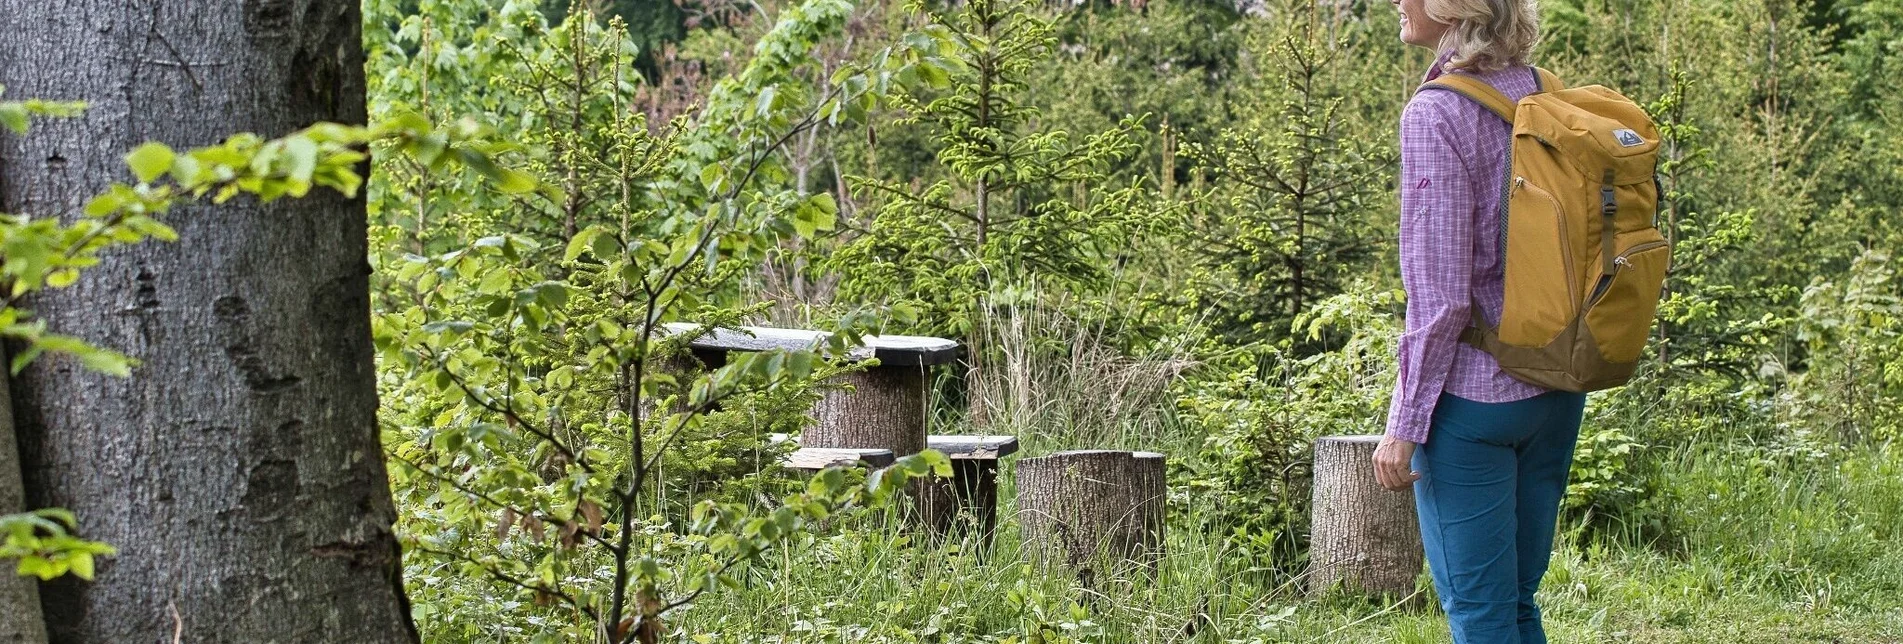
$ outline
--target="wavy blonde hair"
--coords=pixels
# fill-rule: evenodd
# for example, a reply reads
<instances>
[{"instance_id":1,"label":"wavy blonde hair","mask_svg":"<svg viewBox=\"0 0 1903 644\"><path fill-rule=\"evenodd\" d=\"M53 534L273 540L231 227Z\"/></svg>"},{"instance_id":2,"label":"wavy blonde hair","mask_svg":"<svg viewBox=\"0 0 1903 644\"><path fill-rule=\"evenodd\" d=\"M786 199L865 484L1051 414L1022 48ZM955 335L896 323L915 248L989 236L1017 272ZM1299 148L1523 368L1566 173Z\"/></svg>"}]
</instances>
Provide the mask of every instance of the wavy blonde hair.
<instances>
[{"instance_id":1,"label":"wavy blonde hair","mask_svg":"<svg viewBox=\"0 0 1903 644\"><path fill-rule=\"evenodd\" d=\"M1494 71L1512 65L1529 63L1530 55L1539 38L1539 24L1536 0L1426 0L1425 8L1429 18L1451 26L1443 37L1442 48L1454 48L1454 54L1447 64L1448 68L1483 72Z\"/></svg>"}]
</instances>

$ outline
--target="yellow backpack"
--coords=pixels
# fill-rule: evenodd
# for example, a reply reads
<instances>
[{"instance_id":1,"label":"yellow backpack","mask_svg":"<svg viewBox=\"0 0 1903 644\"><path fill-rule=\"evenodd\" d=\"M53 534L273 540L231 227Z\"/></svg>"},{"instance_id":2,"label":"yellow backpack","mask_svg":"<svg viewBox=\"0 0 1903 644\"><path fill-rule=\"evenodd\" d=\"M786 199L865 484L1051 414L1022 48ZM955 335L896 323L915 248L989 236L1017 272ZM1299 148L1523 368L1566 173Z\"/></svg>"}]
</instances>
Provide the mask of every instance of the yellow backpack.
<instances>
[{"instance_id":1,"label":"yellow backpack","mask_svg":"<svg viewBox=\"0 0 1903 644\"><path fill-rule=\"evenodd\" d=\"M1584 392L1622 385L1631 377L1652 328L1670 256L1670 247L1656 226L1660 192L1655 173L1659 138L1655 125L1636 103L1598 84L1566 90L1553 73L1538 68L1539 90L1515 104L1495 88L1471 75L1444 74L1422 87L1452 90L1490 109L1512 126L1511 162L1501 216L1506 301L1498 328L1486 328L1476 304L1473 322L1460 339L1495 356L1504 370L1519 379L1548 388Z\"/></svg>"}]
</instances>

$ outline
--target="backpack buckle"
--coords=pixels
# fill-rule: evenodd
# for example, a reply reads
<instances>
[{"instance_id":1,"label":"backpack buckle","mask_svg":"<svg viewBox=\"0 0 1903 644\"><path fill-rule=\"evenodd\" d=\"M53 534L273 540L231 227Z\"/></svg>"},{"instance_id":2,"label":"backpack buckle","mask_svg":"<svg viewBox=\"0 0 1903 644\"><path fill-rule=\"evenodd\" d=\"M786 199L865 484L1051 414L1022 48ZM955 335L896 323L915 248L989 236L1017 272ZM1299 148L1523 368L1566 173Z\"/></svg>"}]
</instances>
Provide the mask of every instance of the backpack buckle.
<instances>
[{"instance_id":1,"label":"backpack buckle","mask_svg":"<svg viewBox=\"0 0 1903 644\"><path fill-rule=\"evenodd\" d=\"M1604 174L1601 190L1602 204L1602 214L1608 217L1613 216L1616 212L1617 208L1614 183L1615 177L1613 170L1607 169Z\"/></svg>"}]
</instances>

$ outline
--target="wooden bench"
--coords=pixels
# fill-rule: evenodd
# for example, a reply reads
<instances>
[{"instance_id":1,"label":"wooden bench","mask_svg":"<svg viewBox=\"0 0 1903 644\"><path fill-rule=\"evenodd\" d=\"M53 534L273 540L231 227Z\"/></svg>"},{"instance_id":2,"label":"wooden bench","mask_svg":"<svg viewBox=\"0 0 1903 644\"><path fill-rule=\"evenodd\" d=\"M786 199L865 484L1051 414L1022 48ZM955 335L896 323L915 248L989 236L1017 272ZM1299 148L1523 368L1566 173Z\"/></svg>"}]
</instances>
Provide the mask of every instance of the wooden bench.
<instances>
[{"instance_id":1,"label":"wooden bench","mask_svg":"<svg viewBox=\"0 0 1903 644\"><path fill-rule=\"evenodd\" d=\"M930 447L948 455L954 463L954 480L921 486L914 490L919 520L943 535L962 525L970 525L987 544L996 524L997 460L1018 450L1015 436L927 436L927 372L931 366L955 362L965 350L958 342L943 338L891 335L869 335L846 355L851 360L877 359L879 364L841 376L836 382L852 388L825 391L811 412L817 423L803 432L796 456L800 463L874 463L848 454L807 452L815 449L884 451L895 457L911 455ZM709 330L692 323L672 323L665 326L670 334L698 333L689 343L690 352L710 369L725 365L728 353L779 350L815 350L823 347L831 332L763 327L716 328ZM823 470L824 466L795 469Z\"/></svg>"},{"instance_id":2,"label":"wooden bench","mask_svg":"<svg viewBox=\"0 0 1903 644\"><path fill-rule=\"evenodd\" d=\"M953 465L953 476L947 488L954 506L949 511L933 513L935 531L944 534L975 531L975 535L987 546L996 527L997 505L997 476L999 460L1018 451L1020 443L1016 437L1004 435L932 435L927 438L927 446L946 455ZM817 470L836 465L845 466L862 463L881 468L894 462L888 450L863 450L802 447L794 451L786 464L794 469ZM768 440L775 443L800 440L783 434L772 434ZM876 460L883 453L883 463ZM860 455L874 454L872 459Z\"/></svg>"}]
</instances>

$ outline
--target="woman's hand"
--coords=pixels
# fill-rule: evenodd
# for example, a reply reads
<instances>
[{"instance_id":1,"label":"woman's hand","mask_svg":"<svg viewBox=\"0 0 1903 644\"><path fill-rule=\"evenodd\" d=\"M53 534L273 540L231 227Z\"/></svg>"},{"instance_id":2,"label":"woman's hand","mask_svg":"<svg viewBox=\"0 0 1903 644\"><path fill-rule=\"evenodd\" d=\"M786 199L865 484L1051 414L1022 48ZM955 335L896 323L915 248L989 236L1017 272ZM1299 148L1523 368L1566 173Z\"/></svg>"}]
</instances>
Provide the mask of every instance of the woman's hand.
<instances>
[{"instance_id":1,"label":"woman's hand","mask_svg":"<svg viewBox=\"0 0 1903 644\"><path fill-rule=\"evenodd\" d=\"M1411 469L1411 460L1417 444L1384 436L1378 445L1373 456L1376 477L1379 484L1390 490L1399 491L1408 489L1421 475Z\"/></svg>"}]
</instances>

